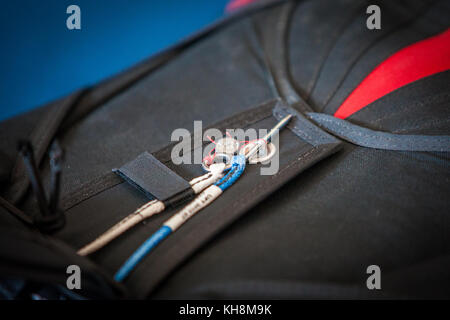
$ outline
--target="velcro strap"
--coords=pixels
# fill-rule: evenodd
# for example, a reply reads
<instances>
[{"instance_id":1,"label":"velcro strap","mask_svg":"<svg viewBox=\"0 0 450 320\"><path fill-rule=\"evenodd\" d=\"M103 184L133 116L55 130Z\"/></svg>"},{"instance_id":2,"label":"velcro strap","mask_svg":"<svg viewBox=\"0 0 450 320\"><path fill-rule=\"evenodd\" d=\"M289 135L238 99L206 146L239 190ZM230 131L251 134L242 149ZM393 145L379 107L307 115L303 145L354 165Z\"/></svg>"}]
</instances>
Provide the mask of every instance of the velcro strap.
<instances>
[{"instance_id":1,"label":"velcro strap","mask_svg":"<svg viewBox=\"0 0 450 320\"><path fill-rule=\"evenodd\" d=\"M161 201L165 201L173 196L191 188L189 182L178 175L162 163L148 152L144 152L133 160L127 163L118 169L112 169L114 171L129 183L144 193L148 197L151 199L155 198Z\"/></svg>"}]
</instances>

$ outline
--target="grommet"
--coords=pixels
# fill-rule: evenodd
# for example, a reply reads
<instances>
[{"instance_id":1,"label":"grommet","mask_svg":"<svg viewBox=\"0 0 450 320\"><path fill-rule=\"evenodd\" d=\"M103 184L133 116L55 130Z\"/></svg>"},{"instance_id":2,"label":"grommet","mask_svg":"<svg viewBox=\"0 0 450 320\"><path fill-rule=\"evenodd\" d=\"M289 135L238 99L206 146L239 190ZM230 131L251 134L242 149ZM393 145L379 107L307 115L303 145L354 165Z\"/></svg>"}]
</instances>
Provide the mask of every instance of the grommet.
<instances>
[{"instance_id":1,"label":"grommet","mask_svg":"<svg viewBox=\"0 0 450 320\"><path fill-rule=\"evenodd\" d=\"M271 159L275 154L277 150L275 145L273 143L269 143L264 146L266 147L261 148L259 153L256 154L248 159L249 164L255 164L265 162Z\"/></svg>"}]
</instances>

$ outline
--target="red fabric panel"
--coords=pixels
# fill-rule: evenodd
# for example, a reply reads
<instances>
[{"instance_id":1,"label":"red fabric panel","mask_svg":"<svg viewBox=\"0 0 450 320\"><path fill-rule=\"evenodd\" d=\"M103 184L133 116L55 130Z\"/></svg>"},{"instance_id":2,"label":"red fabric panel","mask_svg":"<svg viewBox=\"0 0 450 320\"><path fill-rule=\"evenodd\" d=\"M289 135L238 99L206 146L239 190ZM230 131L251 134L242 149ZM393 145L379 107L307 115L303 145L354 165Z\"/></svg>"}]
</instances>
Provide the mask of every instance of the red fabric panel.
<instances>
[{"instance_id":1,"label":"red fabric panel","mask_svg":"<svg viewBox=\"0 0 450 320\"><path fill-rule=\"evenodd\" d=\"M450 28L444 32L408 46L393 54L374 69L345 100L333 116L344 119L363 108L374 101L395 90L412 82L431 75L450 69Z\"/></svg>"},{"instance_id":2,"label":"red fabric panel","mask_svg":"<svg viewBox=\"0 0 450 320\"><path fill-rule=\"evenodd\" d=\"M226 12L231 12L236 10L253 2L257 0L232 0L227 4L226 8Z\"/></svg>"}]
</instances>

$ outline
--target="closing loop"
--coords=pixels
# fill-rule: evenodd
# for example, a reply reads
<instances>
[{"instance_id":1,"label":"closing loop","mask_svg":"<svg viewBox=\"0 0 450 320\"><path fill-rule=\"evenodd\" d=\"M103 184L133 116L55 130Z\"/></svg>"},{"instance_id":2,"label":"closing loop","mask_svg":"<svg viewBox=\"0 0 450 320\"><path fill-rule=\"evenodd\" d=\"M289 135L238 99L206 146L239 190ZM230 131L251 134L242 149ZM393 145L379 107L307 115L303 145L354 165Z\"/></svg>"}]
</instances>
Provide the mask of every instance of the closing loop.
<instances>
[{"instance_id":1,"label":"closing loop","mask_svg":"<svg viewBox=\"0 0 450 320\"><path fill-rule=\"evenodd\" d=\"M224 153L217 153L212 161L212 163L209 163L205 161L202 162L202 167L205 171L209 172L213 170L211 169L213 165L213 164L224 163L225 165L225 169L223 170L227 170L231 168L231 160L232 156L228 154Z\"/></svg>"}]
</instances>

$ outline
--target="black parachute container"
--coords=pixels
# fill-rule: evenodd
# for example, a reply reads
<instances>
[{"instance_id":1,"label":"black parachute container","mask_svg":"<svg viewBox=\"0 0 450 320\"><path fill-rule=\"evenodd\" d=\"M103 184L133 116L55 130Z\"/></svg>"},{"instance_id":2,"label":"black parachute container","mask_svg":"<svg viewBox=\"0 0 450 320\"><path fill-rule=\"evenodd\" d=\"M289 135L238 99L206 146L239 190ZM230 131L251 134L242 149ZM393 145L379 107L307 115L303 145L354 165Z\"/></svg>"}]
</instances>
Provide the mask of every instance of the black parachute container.
<instances>
[{"instance_id":1,"label":"black parachute container","mask_svg":"<svg viewBox=\"0 0 450 320\"><path fill-rule=\"evenodd\" d=\"M0 124L1 197L0 218L0 294L7 298L29 298L31 294L52 298L280 298L450 298L450 214L449 186L450 82L448 38L450 11L449 1L374 1L321 0L317 1L259 1L239 11L173 47L112 78ZM202 120L204 128L270 128L288 112L296 116L279 135L279 169L274 175L260 175L258 165L251 165L236 184L147 255L124 282L117 283L112 276L137 247L179 208L173 207L133 228L90 256L79 256L76 251L149 200L147 196L112 171L146 152L186 181L203 173L200 165L173 164L171 133L178 128L192 129L194 120ZM375 4L382 9L381 29L368 29L366 7ZM68 266L80 267L82 288L72 291L67 289ZM367 277L375 264L382 274L382 290L367 290ZM19 140L27 140L34 156L16 147ZM65 156L57 159L52 145L56 139ZM31 162L36 162L35 178L30 174Z\"/></svg>"}]
</instances>

